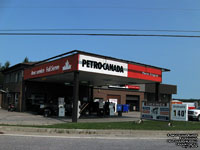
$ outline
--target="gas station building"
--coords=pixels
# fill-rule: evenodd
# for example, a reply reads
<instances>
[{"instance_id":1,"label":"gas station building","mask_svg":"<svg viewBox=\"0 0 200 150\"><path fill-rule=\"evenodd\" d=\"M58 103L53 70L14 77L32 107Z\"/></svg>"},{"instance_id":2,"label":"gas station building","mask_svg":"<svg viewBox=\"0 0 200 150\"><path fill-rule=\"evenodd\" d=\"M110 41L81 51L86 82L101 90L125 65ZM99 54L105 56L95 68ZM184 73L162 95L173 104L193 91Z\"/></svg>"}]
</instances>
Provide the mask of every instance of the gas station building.
<instances>
[{"instance_id":1,"label":"gas station building","mask_svg":"<svg viewBox=\"0 0 200 150\"><path fill-rule=\"evenodd\" d=\"M1 102L2 108L7 108L9 103L14 103L16 107L17 111L36 111L38 106L39 105L44 104L59 105L62 100L66 107L71 107L72 122L77 122L78 118L79 108L78 101L80 101L82 109L89 107L90 112L94 111L95 107L93 104L89 106L90 102L102 101L106 102L111 101L118 104L130 104L130 111L141 111L143 101L168 102L172 99L172 94L176 94L178 88L174 85L170 85L162 84L162 73L171 71L169 69L157 67L145 64L115 58L86 52L77 50L75 50L41 61L33 63L23 63L17 64L3 71L5 78L3 86L3 91L4 91ZM58 103L58 98L62 98Z\"/></svg>"}]
</instances>

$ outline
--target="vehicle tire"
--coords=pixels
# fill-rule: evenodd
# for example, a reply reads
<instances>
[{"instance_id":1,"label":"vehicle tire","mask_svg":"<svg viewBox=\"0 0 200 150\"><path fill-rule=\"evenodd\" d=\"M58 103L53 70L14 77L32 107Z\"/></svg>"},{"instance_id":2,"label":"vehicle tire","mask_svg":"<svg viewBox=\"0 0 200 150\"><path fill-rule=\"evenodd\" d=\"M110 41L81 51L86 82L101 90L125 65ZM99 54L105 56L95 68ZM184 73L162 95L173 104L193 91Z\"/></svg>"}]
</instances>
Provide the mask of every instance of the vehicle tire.
<instances>
[{"instance_id":1,"label":"vehicle tire","mask_svg":"<svg viewBox=\"0 0 200 150\"><path fill-rule=\"evenodd\" d=\"M44 113L44 117L48 117L48 113Z\"/></svg>"},{"instance_id":2,"label":"vehicle tire","mask_svg":"<svg viewBox=\"0 0 200 150\"><path fill-rule=\"evenodd\" d=\"M198 117L198 121L200 121L200 114Z\"/></svg>"},{"instance_id":3,"label":"vehicle tire","mask_svg":"<svg viewBox=\"0 0 200 150\"><path fill-rule=\"evenodd\" d=\"M51 113L50 109L44 109L44 117L49 117Z\"/></svg>"}]
</instances>

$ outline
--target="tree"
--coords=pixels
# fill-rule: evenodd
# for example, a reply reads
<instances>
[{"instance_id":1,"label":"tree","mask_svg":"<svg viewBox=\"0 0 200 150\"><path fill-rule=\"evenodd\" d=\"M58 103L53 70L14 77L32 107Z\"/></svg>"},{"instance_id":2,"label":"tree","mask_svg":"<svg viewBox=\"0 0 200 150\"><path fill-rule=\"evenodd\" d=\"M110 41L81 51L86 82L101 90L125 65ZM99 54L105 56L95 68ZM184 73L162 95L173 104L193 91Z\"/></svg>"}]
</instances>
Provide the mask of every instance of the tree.
<instances>
[{"instance_id":1,"label":"tree","mask_svg":"<svg viewBox=\"0 0 200 150\"><path fill-rule=\"evenodd\" d=\"M0 85L3 84L4 77L1 71L2 71L3 67L0 62Z\"/></svg>"},{"instance_id":2,"label":"tree","mask_svg":"<svg viewBox=\"0 0 200 150\"><path fill-rule=\"evenodd\" d=\"M5 69L9 68L10 64L10 62L8 61L6 61L3 67L5 68L3 69Z\"/></svg>"},{"instance_id":3,"label":"tree","mask_svg":"<svg viewBox=\"0 0 200 150\"><path fill-rule=\"evenodd\" d=\"M10 64L9 60L8 62L7 60L4 65L5 66L1 66L0 64L0 71L2 71L8 68L9 68Z\"/></svg>"},{"instance_id":4,"label":"tree","mask_svg":"<svg viewBox=\"0 0 200 150\"><path fill-rule=\"evenodd\" d=\"M29 61L28 57L26 56L24 59L23 63L28 63Z\"/></svg>"},{"instance_id":5,"label":"tree","mask_svg":"<svg viewBox=\"0 0 200 150\"><path fill-rule=\"evenodd\" d=\"M1 71L5 70L5 69L9 68L10 64L10 62L8 61L6 61L3 67L0 62L0 85L1 84L3 84L4 78L4 76L2 72Z\"/></svg>"},{"instance_id":6,"label":"tree","mask_svg":"<svg viewBox=\"0 0 200 150\"><path fill-rule=\"evenodd\" d=\"M4 74L3 76L2 72L0 72L0 85L3 84L4 78Z\"/></svg>"}]
</instances>

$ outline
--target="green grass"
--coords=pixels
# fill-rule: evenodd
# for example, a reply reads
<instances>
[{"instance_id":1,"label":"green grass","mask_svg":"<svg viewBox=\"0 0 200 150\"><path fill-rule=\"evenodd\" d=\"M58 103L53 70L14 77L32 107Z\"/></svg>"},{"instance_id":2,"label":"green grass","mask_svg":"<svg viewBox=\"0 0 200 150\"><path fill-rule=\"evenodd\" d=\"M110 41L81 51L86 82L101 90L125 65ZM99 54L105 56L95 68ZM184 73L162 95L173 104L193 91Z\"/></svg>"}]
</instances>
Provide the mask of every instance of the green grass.
<instances>
[{"instance_id":1,"label":"green grass","mask_svg":"<svg viewBox=\"0 0 200 150\"><path fill-rule=\"evenodd\" d=\"M168 127L168 122L156 121L145 121L141 124L138 124L134 122L118 122L100 123L66 123L51 125L45 125L41 126L35 125L32 126L28 125L0 125L1 126L11 126L28 127L47 128L69 129L113 129L132 130L200 130L200 122L188 122L174 121L172 122L173 126L172 127Z\"/></svg>"}]
</instances>

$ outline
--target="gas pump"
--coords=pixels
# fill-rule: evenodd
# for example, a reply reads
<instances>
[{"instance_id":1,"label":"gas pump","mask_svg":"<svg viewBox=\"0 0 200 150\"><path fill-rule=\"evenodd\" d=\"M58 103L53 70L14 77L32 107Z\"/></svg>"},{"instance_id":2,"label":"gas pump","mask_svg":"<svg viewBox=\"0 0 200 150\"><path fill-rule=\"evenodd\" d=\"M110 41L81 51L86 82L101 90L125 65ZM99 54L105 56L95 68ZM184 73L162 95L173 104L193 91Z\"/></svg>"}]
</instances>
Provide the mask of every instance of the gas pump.
<instances>
[{"instance_id":1,"label":"gas pump","mask_svg":"<svg viewBox=\"0 0 200 150\"><path fill-rule=\"evenodd\" d=\"M78 102L77 114L77 118L80 118L80 114L81 108L80 110L81 104L81 102L79 100Z\"/></svg>"},{"instance_id":2,"label":"gas pump","mask_svg":"<svg viewBox=\"0 0 200 150\"><path fill-rule=\"evenodd\" d=\"M63 97L59 97L58 100L58 105L59 111L58 116L61 117L65 117L65 109L64 104L65 106L65 102Z\"/></svg>"},{"instance_id":3,"label":"gas pump","mask_svg":"<svg viewBox=\"0 0 200 150\"><path fill-rule=\"evenodd\" d=\"M114 115L115 111L114 109L115 105L115 104L111 102L109 105L109 114L110 116L114 116L115 114Z\"/></svg>"}]
</instances>

